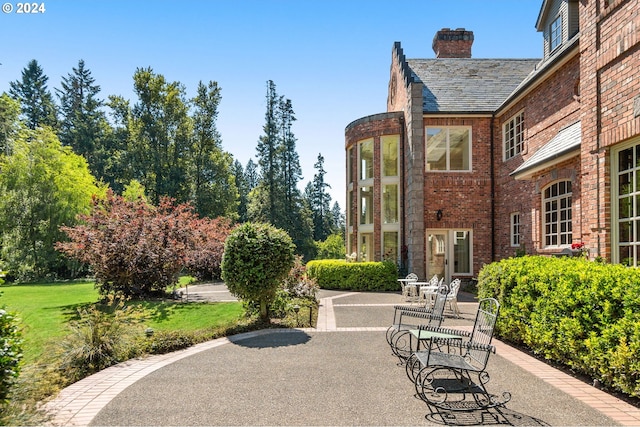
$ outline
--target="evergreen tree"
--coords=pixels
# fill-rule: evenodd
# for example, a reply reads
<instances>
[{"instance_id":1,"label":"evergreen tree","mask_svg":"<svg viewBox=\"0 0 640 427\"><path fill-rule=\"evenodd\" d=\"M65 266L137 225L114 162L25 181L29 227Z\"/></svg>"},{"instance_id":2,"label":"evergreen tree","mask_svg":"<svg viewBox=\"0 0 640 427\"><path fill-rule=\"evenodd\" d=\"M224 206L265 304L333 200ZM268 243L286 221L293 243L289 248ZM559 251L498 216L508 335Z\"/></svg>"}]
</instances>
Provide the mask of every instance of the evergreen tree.
<instances>
[{"instance_id":1,"label":"evergreen tree","mask_svg":"<svg viewBox=\"0 0 640 427\"><path fill-rule=\"evenodd\" d=\"M250 191L243 167L239 160L235 160L233 166L233 173L238 191L238 221L242 223L248 221L247 211L248 197Z\"/></svg>"},{"instance_id":2,"label":"evergreen tree","mask_svg":"<svg viewBox=\"0 0 640 427\"><path fill-rule=\"evenodd\" d=\"M339 203L336 201L333 206L331 210L332 217L333 221L332 227L332 231L334 234L339 233L345 238L345 227L346 223L345 216L340 207Z\"/></svg>"},{"instance_id":3,"label":"evergreen tree","mask_svg":"<svg viewBox=\"0 0 640 427\"><path fill-rule=\"evenodd\" d=\"M332 187L325 181L326 172L324 169L324 158L320 153L314 166L317 171L314 176L313 181L308 184L305 192L308 199L312 213L314 229L314 240L319 241L324 241L333 231L333 216L330 209L331 197L327 190Z\"/></svg>"},{"instance_id":4,"label":"evergreen tree","mask_svg":"<svg viewBox=\"0 0 640 427\"><path fill-rule=\"evenodd\" d=\"M104 102L97 97L101 87L95 84L95 80L92 76L90 70L85 67L84 60L79 60L77 68L73 68L67 77L63 77L61 83L61 89L56 89L57 95L60 101L60 110L61 116L59 138L62 144L69 146L78 154L85 157L94 176L100 180L106 177L105 168L111 153L105 150L105 139L110 131L106 116L102 109Z\"/></svg>"},{"instance_id":5,"label":"evergreen tree","mask_svg":"<svg viewBox=\"0 0 640 427\"><path fill-rule=\"evenodd\" d=\"M261 170L260 196L255 199L260 204L252 209L254 215L277 227L282 221L279 203L282 199L282 188L281 171L279 161L279 155L281 151L281 146L279 136L278 109L281 98L277 95L275 83L269 79L267 83L267 93L266 97L267 105L263 130L264 134L260 136L257 148L258 164Z\"/></svg>"},{"instance_id":6,"label":"evergreen tree","mask_svg":"<svg viewBox=\"0 0 640 427\"><path fill-rule=\"evenodd\" d=\"M57 124L56 109L51 94L48 90L47 85L48 78L44 73L38 62L34 59L28 63L27 67L22 72L22 79L14 82L10 82L10 95L20 102L22 114L27 127L33 130L40 126L49 126L56 130Z\"/></svg>"},{"instance_id":7,"label":"evergreen tree","mask_svg":"<svg viewBox=\"0 0 640 427\"><path fill-rule=\"evenodd\" d=\"M258 170L258 165L250 158L245 167L244 176L247 187L247 193L248 193L258 186L260 177Z\"/></svg>"},{"instance_id":8,"label":"evergreen tree","mask_svg":"<svg viewBox=\"0 0 640 427\"><path fill-rule=\"evenodd\" d=\"M282 182L284 194L284 212L285 225L293 228L298 208L300 197L300 193L297 186L302 177L302 173L299 161L299 156L296 150L296 139L292 131L292 124L296 119L293 110L291 100L287 99L286 101L281 100L279 106L279 114L280 118L279 122L281 127L280 135L281 147L280 152L282 153L280 157L282 175Z\"/></svg>"},{"instance_id":9,"label":"evergreen tree","mask_svg":"<svg viewBox=\"0 0 640 427\"><path fill-rule=\"evenodd\" d=\"M197 213L202 217L206 216L213 217L224 216L235 220L238 216L238 192L237 185L232 172L232 158L230 154L223 151L221 147L221 138L216 126L216 121L218 114L218 106L221 100L220 89L216 82L211 81L206 85L200 81L197 90L197 95L192 101L195 108L193 115L193 141L191 149L194 191L193 200Z\"/></svg>"}]
</instances>

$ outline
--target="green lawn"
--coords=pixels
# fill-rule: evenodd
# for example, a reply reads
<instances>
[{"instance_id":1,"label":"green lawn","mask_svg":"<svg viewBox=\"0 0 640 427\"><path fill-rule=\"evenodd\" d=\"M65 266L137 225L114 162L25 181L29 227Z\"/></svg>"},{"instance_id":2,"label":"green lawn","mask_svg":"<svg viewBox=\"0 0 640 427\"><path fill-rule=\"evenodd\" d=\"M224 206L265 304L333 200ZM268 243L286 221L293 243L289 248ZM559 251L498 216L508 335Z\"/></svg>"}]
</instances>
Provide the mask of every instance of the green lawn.
<instances>
[{"instance_id":1,"label":"green lawn","mask_svg":"<svg viewBox=\"0 0 640 427\"><path fill-rule=\"evenodd\" d=\"M56 341L68 333L67 325L70 319L76 317L78 308L97 302L99 297L92 281L62 283L6 285L0 286L0 307L4 306L10 311L15 312L20 320L24 341L24 362L30 365L42 357L45 352L52 351ZM156 330L171 330L194 331L208 328L233 325L245 314L240 302L207 304L201 303L188 304L169 301L148 301L135 304L144 306L150 316L145 325Z\"/></svg>"}]
</instances>

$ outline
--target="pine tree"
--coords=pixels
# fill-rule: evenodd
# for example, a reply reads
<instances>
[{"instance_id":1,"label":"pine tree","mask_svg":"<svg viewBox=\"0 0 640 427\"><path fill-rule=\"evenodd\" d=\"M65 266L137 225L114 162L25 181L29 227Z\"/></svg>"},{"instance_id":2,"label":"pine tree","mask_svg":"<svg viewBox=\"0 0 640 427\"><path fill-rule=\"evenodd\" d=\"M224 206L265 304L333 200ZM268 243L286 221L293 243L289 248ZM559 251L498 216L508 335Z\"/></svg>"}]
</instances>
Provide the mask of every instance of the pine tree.
<instances>
[{"instance_id":1,"label":"pine tree","mask_svg":"<svg viewBox=\"0 0 640 427\"><path fill-rule=\"evenodd\" d=\"M330 209L331 197L327 190L332 187L325 181L326 172L324 169L324 158L320 153L314 166L317 171L314 176L313 181L308 184L306 189L306 193L312 212L314 231L314 240L319 241L324 241L333 231L333 216Z\"/></svg>"},{"instance_id":2,"label":"pine tree","mask_svg":"<svg viewBox=\"0 0 640 427\"><path fill-rule=\"evenodd\" d=\"M332 230L333 234L339 233L345 238L345 225L346 223L345 216L338 202L336 201L333 206L331 210L332 218L333 219Z\"/></svg>"},{"instance_id":3,"label":"pine tree","mask_svg":"<svg viewBox=\"0 0 640 427\"><path fill-rule=\"evenodd\" d=\"M235 160L233 165L232 172L234 176L236 185L237 186L239 199L238 200L238 221L242 223L248 221L247 211L248 197L250 189L245 175L244 169L239 160Z\"/></svg>"},{"instance_id":4,"label":"pine tree","mask_svg":"<svg viewBox=\"0 0 640 427\"><path fill-rule=\"evenodd\" d=\"M244 177L247 185L247 193L251 192L255 188L258 186L260 178L258 170L258 165L250 158L245 167L244 173Z\"/></svg>"},{"instance_id":5,"label":"pine tree","mask_svg":"<svg viewBox=\"0 0 640 427\"><path fill-rule=\"evenodd\" d=\"M267 107L265 115L265 122L263 129L264 134L259 139L257 150L258 164L261 170L260 192L259 203L260 209L254 209L253 217L260 217L273 225L278 226L280 222L278 201L281 201L282 189L281 171L279 161L280 148L278 114L278 110L280 99L276 92L276 85L271 79L267 83L267 96L266 94Z\"/></svg>"},{"instance_id":6,"label":"pine tree","mask_svg":"<svg viewBox=\"0 0 640 427\"><path fill-rule=\"evenodd\" d=\"M21 103L21 107L22 115L28 128L34 130L38 127L43 126L49 126L55 130L57 126L56 108L51 95L47 87L48 78L38 63L34 58L22 72L22 79L18 81L10 82L10 95Z\"/></svg>"},{"instance_id":7,"label":"pine tree","mask_svg":"<svg viewBox=\"0 0 640 427\"><path fill-rule=\"evenodd\" d=\"M61 116L59 138L62 144L71 147L75 153L85 157L94 176L100 179L104 179L107 160L112 153L105 149L105 139L110 130L103 109L104 101L97 97L101 87L95 84L95 80L92 76L90 70L85 67L84 60L79 60L77 68L73 68L67 77L63 77L61 83L61 89L55 89L60 102L60 110Z\"/></svg>"}]
</instances>

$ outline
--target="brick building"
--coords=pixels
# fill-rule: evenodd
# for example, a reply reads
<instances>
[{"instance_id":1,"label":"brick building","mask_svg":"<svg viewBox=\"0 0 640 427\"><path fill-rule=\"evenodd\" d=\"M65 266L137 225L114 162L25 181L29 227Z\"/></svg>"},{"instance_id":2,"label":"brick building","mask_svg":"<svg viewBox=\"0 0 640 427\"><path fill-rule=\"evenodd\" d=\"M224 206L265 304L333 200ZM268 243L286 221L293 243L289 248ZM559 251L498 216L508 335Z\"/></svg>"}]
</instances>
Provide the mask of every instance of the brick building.
<instances>
[{"instance_id":1,"label":"brick building","mask_svg":"<svg viewBox=\"0 0 640 427\"><path fill-rule=\"evenodd\" d=\"M484 264L520 253L537 254L556 254L570 251L575 244L583 244L590 258L601 257L612 262L635 266L640 265L640 0L543 0L535 26L542 36L542 59L476 59L472 57L473 32L463 29L442 29L433 38L434 59L407 59L399 42L393 45L386 112L355 120L346 127L347 205L347 253L357 253L360 260L391 259L420 276L474 277Z\"/></svg>"}]
</instances>

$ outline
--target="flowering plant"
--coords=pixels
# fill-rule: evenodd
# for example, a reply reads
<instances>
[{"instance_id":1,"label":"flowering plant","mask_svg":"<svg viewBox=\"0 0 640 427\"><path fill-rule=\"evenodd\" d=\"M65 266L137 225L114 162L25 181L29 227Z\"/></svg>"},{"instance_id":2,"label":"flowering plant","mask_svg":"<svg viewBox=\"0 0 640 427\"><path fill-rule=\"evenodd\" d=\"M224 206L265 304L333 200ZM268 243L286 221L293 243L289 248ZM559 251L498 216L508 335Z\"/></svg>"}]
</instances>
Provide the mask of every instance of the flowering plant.
<instances>
[{"instance_id":1,"label":"flowering plant","mask_svg":"<svg viewBox=\"0 0 640 427\"><path fill-rule=\"evenodd\" d=\"M578 242L572 244L571 249L576 252L585 257L588 257L588 253L589 251L584 242Z\"/></svg>"}]
</instances>

